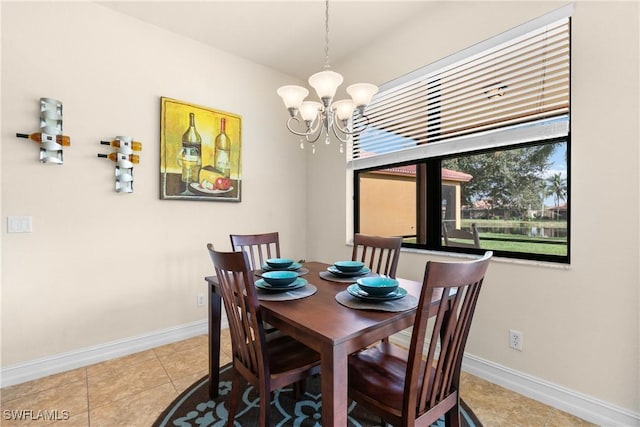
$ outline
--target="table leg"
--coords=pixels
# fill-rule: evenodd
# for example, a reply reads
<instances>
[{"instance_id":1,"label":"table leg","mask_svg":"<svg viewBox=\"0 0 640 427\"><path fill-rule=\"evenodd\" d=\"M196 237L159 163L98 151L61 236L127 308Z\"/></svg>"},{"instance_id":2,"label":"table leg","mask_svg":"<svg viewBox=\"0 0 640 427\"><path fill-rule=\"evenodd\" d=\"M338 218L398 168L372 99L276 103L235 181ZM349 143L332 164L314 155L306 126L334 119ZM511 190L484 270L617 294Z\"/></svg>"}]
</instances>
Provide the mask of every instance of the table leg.
<instances>
[{"instance_id":1,"label":"table leg","mask_svg":"<svg viewBox=\"0 0 640 427\"><path fill-rule=\"evenodd\" d=\"M321 348L321 381L322 403L322 424L328 426L347 426L348 397L348 354L339 346L334 346L330 344L323 344Z\"/></svg>"},{"instance_id":2,"label":"table leg","mask_svg":"<svg viewBox=\"0 0 640 427\"><path fill-rule=\"evenodd\" d=\"M209 298L208 302L209 320L209 397L214 400L218 395L219 370L220 358L220 341L221 319L221 298L214 290L214 286L209 283Z\"/></svg>"}]
</instances>

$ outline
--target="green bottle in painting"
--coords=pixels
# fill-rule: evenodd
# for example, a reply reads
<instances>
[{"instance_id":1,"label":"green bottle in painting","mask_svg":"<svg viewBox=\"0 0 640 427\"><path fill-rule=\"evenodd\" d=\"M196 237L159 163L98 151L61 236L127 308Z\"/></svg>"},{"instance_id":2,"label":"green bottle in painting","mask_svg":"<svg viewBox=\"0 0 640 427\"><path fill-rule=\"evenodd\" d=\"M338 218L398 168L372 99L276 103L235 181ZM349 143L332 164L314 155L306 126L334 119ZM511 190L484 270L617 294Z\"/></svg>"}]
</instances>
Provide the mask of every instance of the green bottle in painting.
<instances>
[{"instance_id":1,"label":"green bottle in painting","mask_svg":"<svg viewBox=\"0 0 640 427\"><path fill-rule=\"evenodd\" d=\"M215 168L227 178L230 176L231 162L230 152L231 146L231 141L226 132L226 118L220 118L220 130L215 139L215 149L214 164Z\"/></svg>"},{"instance_id":2,"label":"green bottle in painting","mask_svg":"<svg viewBox=\"0 0 640 427\"><path fill-rule=\"evenodd\" d=\"M194 113L189 113L189 126L182 137L182 148L178 155L178 163L182 170L182 181L187 183L187 188L189 183L194 182L198 182L198 178L202 162L201 159L201 148L202 140L200 135L196 128L195 117Z\"/></svg>"}]
</instances>

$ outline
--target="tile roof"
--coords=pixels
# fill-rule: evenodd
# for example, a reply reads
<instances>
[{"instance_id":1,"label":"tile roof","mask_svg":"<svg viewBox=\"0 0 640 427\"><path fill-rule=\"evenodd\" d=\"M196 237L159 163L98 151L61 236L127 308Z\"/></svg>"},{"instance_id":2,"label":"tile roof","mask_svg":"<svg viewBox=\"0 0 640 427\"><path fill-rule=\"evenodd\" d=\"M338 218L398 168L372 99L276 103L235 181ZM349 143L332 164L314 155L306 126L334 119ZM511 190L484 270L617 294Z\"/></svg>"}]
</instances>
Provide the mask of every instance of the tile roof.
<instances>
[{"instance_id":1,"label":"tile roof","mask_svg":"<svg viewBox=\"0 0 640 427\"><path fill-rule=\"evenodd\" d=\"M388 168L376 171L376 173L405 176L416 176L416 165L406 165L402 166ZM470 181L473 177L472 175L465 173L444 168L442 168L442 180L465 182Z\"/></svg>"}]
</instances>

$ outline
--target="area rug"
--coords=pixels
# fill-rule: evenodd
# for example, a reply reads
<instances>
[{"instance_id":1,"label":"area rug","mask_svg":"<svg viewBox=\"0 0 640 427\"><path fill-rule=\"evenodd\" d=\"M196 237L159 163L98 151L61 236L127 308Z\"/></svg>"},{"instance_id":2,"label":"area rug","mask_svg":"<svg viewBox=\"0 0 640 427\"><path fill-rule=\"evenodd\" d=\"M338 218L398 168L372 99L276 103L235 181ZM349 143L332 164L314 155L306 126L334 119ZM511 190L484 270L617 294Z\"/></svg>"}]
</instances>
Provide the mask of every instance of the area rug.
<instances>
[{"instance_id":1,"label":"area rug","mask_svg":"<svg viewBox=\"0 0 640 427\"><path fill-rule=\"evenodd\" d=\"M231 365L226 365L220 369L219 396L215 401L208 398L208 375L193 384L167 407L154 423L155 427L176 426L206 426L219 427L226 426L228 415L227 399L231 388ZM288 426L322 426L321 417L320 377L316 376L307 380L305 393L298 401L294 399L292 387L274 391L271 405L271 426L283 427ZM235 420L235 426L252 427L257 425L260 401L253 387L247 384L241 395L241 399ZM348 407L348 426L353 427L372 427L381 425L380 418L368 412L351 400ZM480 423L470 409L463 403L461 410L461 427L481 427ZM444 420L440 420L432 426L444 427Z\"/></svg>"}]
</instances>

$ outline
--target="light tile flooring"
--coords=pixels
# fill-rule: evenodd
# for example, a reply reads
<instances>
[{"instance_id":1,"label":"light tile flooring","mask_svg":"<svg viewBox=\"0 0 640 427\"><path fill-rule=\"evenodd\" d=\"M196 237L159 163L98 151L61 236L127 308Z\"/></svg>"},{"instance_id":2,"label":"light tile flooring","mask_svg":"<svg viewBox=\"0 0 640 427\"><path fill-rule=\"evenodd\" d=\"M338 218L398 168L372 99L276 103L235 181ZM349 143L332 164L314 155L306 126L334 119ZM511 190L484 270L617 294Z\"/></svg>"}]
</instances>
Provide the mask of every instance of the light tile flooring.
<instances>
[{"instance_id":1,"label":"light tile flooring","mask_svg":"<svg viewBox=\"0 0 640 427\"><path fill-rule=\"evenodd\" d=\"M207 373L208 366L207 336L203 335L183 341L36 380L0 389L1 413L0 426L42 426L46 425L67 426L141 427L150 426L163 409L188 386ZM587 422L468 374L462 374L461 395L486 427L501 426L563 427L593 426ZM31 411L32 418L37 418L39 411L57 411L58 418L69 418L52 423L39 419L29 421L9 419L12 411ZM231 361L231 348L228 334L223 334L221 365Z\"/></svg>"}]
</instances>

